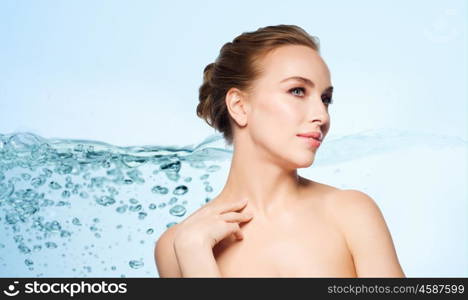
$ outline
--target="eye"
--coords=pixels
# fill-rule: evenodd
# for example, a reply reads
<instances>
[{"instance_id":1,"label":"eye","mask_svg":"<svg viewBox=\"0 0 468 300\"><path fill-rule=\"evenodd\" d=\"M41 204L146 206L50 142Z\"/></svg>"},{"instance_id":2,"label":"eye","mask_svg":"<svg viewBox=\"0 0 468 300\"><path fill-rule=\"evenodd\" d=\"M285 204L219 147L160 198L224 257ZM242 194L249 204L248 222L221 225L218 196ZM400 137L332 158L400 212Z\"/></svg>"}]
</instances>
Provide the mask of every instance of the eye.
<instances>
[{"instance_id":1,"label":"eye","mask_svg":"<svg viewBox=\"0 0 468 300\"><path fill-rule=\"evenodd\" d=\"M322 96L322 100L326 102L327 105L332 104L333 104L333 100L331 96L332 95L324 95L326 96Z\"/></svg>"},{"instance_id":2,"label":"eye","mask_svg":"<svg viewBox=\"0 0 468 300\"><path fill-rule=\"evenodd\" d=\"M290 93L293 91L299 90L303 91L304 94L305 92L305 88L299 87L295 87L291 89L287 92L291 92ZM301 97L303 96L298 96Z\"/></svg>"},{"instance_id":3,"label":"eye","mask_svg":"<svg viewBox=\"0 0 468 300\"><path fill-rule=\"evenodd\" d=\"M323 102L324 100L326 104L329 105L329 104L333 104L333 100L331 95L329 94L325 95L324 95L321 97ZM292 93L298 90L302 91L303 95L305 93L306 89L302 87L294 87L287 92ZM304 96L300 96L296 94L297 96L302 98Z\"/></svg>"}]
</instances>

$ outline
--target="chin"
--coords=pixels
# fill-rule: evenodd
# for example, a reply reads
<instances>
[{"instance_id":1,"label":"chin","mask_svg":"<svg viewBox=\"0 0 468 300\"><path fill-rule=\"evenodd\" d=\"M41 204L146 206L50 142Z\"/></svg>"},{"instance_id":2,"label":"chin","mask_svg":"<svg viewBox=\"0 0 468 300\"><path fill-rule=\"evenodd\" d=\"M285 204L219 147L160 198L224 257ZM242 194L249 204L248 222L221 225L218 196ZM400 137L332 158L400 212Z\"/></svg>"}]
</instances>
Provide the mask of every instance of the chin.
<instances>
[{"instance_id":1,"label":"chin","mask_svg":"<svg viewBox=\"0 0 468 300\"><path fill-rule=\"evenodd\" d=\"M304 157L300 160L296 161L296 168L306 168L310 167L313 163L315 159L315 153L311 154L313 155L309 154L307 158L304 158Z\"/></svg>"},{"instance_id":2,"label":"chin","mask_svg":"<svg viewBox=\"0 0 468 300\"><path fill-rule=\"evenodd\" d=\"M311 166L313 164L314 160L313 159L309 161L310 162L305 163L298 167L299 168L307 168Z\"/></svg>"}]
</instances>

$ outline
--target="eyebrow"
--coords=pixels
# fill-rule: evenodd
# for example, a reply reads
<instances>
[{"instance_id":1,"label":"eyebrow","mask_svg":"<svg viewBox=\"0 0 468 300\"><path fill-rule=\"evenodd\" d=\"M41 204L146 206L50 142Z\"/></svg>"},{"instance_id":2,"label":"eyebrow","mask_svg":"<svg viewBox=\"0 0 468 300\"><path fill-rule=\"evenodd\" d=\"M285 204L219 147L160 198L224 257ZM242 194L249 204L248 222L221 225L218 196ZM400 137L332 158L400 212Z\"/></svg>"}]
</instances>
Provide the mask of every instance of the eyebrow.
<instances>
[{"instance_id":1,"label":"eyebrow","mask_svg":"<svg viewBox=\"0 0 468 300\"><path fill-rule=\"evenodd\" d=\"M314 82L307 78L299 76L294 76L283 79L279 82L281 83L290 80L294 80L301 81L304 83L313 87L315 86ZM329 86L323 91L325 92L329 91L332 92L333 90L333 86Z\"/></svg>"}]
</instances>

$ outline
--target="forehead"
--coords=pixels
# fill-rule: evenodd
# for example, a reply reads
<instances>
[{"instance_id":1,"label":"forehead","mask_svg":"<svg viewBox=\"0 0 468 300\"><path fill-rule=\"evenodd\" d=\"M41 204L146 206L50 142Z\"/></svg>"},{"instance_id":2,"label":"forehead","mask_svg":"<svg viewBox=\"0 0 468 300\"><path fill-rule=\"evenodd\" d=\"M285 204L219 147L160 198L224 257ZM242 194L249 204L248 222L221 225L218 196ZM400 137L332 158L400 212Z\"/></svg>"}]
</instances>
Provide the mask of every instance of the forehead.
<instances>
[{"instance_id":1,"label":"forehead","mask_svg":"<svg viewBox=\"0 0 468 300\"><path fill-rule=\"evenodd\" d=\"M312 80L320 85L326 86L330 85L330 73L326 64L317 51L309 47L300 45L288 45L286 46L281 46L271 51L262 59L261 64L264 71L260 81L272 83L278 83L283 79L293 76L301 76Z\"/></svg>"}]
</instances>

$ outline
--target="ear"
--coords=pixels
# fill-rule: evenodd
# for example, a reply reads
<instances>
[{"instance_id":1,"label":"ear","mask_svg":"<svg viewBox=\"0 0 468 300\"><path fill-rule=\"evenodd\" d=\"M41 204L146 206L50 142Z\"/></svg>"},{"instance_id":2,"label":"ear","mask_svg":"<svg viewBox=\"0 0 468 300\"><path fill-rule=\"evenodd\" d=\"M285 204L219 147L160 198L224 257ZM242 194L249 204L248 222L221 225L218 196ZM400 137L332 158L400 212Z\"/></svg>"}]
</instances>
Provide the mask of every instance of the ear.
<instances>
[{"instance_id":1,"label":"ear","mask_svg":"<svg viewBox=\"0 0 468 300\"><path fill-rule=\"evenodd\" d=\"M249 109L246 94L236 88L231 88L226 94L225 100L227 108L229 113L233 119L238 125L242 127L247 124L247 113Z\"/></svg>"}]
</instances>

